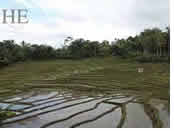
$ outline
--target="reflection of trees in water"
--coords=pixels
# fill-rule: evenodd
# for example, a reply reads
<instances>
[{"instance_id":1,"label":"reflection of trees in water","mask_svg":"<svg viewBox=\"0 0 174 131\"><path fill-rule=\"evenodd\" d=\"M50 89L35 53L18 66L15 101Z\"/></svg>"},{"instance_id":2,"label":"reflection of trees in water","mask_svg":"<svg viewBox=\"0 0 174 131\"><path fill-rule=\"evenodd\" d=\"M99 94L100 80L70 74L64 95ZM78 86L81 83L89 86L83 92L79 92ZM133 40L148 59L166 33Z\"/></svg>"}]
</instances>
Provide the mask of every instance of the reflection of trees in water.
<instances>
[{"instance_id":1,"label":"reflection of trees in water","mask_svg":"<svg viewBox=\"0 0 174 131\"><path fill-rule=\"evenodd\" d=\"M141 97L134 97L122 103L118 103L109 100L114 100L118 99L125 98L125 96L115 95L109 97L103 96L98 97L88 100L86 99L90 97L79 97L73 98L73 96L66 95L66 92L64 98L55 95L51 97L46 99L36 100L30 103L32 103L33 104L31 108L26 108L30 110L16 116L10 120L4 121L3 125L4 124L7 124L16 122L24 120L48 113L61 110L75 106L91 102L96 102L94 106L93 107L82 110L64 118L53 121L52 121L41 126L43 128L51 126L65 121L82 114L84 113L88 113L91 111L96 110L100 110L100 105L105 103L106 104L110 104L114 106L114 107L101 113L94 117L90 119L79 122L72 125L69 127L77 127L82 125L88 123L95 121L103 117L108 114L112 113L113 112L120 107L121 111L121 116L120 120L115 127L120 128L124 125L127 118L127 110L126 105L130 103L134 103L141 104L144 110L144 111L152 122L153 127L163 127L163 124L159 116L159 112L156 108L149 104L147 103L150 101ZM42 109L48 109L46 108L52 107L63 104L67 103L70 102L75 102L74 104L69 104L62 107L57 108L53 108L49 110L45 111ZM164 108L161 110L168 110L169 112L169 103L165 103ZM46 104L58 101L56 102L59 102L50 105L46 105ZM81 100L84 99L84 101L80 102L76 102L76 99L77 100ZM39 110L42 112L36 112L34 111L38 111ZM60 101L58 100L64 100L66 101ZM59 99L54 99L55 97ZM34 104L34 103L38 103L39 104Z\"/></svg>"},{"instance_id":2,"label":"reflection of trees in water","mask_svg":"<svg viewBox=\"0 0 174 131\"><path fill-rule=\"evenodd\" d=\"M132 99L123 103L112 102L107 100L104 100L103 103L115 105L116 106L107 111L99 115L92 119L83 121L75 124L70 127L74 127L72 128L77 127L83 124L84 124L95 121L96 120L108 114L113 112L114 111L118 108L121 108L121 118L117 126L115 127L120 128L124 125L126 118L127 115L126 110L126 104L127 104L134 100L136 97ZM115 98L111 98L110 100L114 99Z\"/></svg>"},{"instance_id":3,"label":"reflection of trees in water","mask_svg":"<svg viewBox=\"0 0 174 131\"><path fill-rule=\"evenodd\" d=\"M164 103L163 111L164 110L166 110L167 111L169 116L170 116L170 97L168 101L169 102Z\"/></svg>"},{"instance_id":4,"label":"reflection of trees in water","mask_svg":"<svg viewBox=\"0 0 174 131\"><path fill-rule=\"evenodd\" d=\"M154 128L162 128L163 127L163 123L160 119L159 113L158 109L157 109L150 104L146 103L144 103L144 110L147 115L150 119L151 121L152 119L152 124Z\"/></svg>"},{"instance_id":5,"label":"reflection of trees in water","mask_svg":"<svg viewBox=\"0 0 174 131\"><path fill-rule=\"evenodd\" d=\"M121 128L124 124L126 119L127 114L126 111L126 106L123 104L121 107L121 111L122 115L119 123L117 126L117 128Z\"/></svg>"}]
</instances>

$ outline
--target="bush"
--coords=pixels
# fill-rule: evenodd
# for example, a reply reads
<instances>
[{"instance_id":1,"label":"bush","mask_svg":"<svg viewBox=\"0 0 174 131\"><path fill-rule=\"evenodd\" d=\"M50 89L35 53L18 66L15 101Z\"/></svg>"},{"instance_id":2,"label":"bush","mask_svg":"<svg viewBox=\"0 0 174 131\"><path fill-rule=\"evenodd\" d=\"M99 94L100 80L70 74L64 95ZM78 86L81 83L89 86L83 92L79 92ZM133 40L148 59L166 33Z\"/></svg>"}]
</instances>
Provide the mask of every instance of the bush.
<instances>
[{"instance_id":1,"label":"bush","mask_svg":"<svg viewBox=\"0 0 174 131\"><path fill-rule=\"evenodd\" d=\"M5 111L1 111L0 109L0 124L1 122L1 121L10 117L12 117L16 115L16 113L15 112Z\"/></svg>"},{"instance_id":2,"label":"bush","mask_svg":"<svg viewBox=\"0 0 174 131\"><path fill-rule=\"evenodd\" d=\"M9 60L6 58L2 59L0 59L0 67L6 66L9 65Z\"/></svg>"},{"instance_id":3,"label":"bush","mask_svg":"<svg viewBox=\"0 0 174 131\"><path fill-rule=\"evenodd\" d=\"M151 56L141 56L134 58L137 59L135 60L141 63L155 63L168 62L168 58L167 57L163 57Z\"/></svg>"}]
</instances>

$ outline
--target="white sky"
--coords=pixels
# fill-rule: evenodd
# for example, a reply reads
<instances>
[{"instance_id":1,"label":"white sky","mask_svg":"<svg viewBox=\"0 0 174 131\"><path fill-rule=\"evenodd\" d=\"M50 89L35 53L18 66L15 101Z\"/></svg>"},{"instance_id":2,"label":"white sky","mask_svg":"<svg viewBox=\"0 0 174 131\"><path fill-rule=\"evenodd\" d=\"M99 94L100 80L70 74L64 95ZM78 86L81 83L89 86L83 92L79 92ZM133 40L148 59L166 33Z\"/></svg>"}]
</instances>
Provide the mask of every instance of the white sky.
<instances>
[{"instance_id":1,"label":"white sky","mask_svg":"<svg viewBox=\"0 0 174 131\"><path fill-rule=\"evenodd\" d=\"M23 25L8 25L0 24L1 36L0 40L13 39L18 42L24 40L28 42L34 43L43 44L47 43L53 46L60 46L63 42L63 41L67 36L71 36L75 38L82 38L92 40L100 40L98 41L107 40L111 41L115 38L125 38L131 35L134 36L142 31L146 28L158 27L162 29L169 25L169 4L168 0L13 0L14 4L10 4L11 0L7 0L6 5L9 9L14 8L25 8L29 9L29 24ZM2 18L2 14L0 14L0 21ZM1 9L5 7L0 6Z\"/></svg>"}]
</instances>

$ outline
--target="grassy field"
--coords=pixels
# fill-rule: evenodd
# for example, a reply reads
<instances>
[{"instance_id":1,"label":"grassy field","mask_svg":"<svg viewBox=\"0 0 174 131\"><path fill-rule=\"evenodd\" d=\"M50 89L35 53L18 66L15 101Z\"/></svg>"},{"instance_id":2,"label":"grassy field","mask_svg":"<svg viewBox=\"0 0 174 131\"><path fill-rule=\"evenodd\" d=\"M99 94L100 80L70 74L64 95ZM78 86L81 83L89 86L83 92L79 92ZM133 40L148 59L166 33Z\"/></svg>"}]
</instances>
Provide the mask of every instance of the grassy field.
<instances>
[{"instance_id":1,"label":"grassy field","mask_svg":"<svg viewBox=\"0 0 174 131\"><path fill-rule=\"evenodd\" d=\"M120 59L115 57L111 57L107 58L95 58L83 60L65 60L43 61L30 61L23 63L19 63L0 69L0 98L19 93L24 91L31 90L35 88L68 88L80 90L85 90L93 92L98 91L102 91L108 93L114 91L119 91L133 93L147 94L151 96L156 97L163 99L169 99L170 88L169 87L169 64L165 63L155 64L149 63L145 63L141 64L131 60ZM138 68L144 68L144 73L138 73Z\"/></svg>"}]
</instances>

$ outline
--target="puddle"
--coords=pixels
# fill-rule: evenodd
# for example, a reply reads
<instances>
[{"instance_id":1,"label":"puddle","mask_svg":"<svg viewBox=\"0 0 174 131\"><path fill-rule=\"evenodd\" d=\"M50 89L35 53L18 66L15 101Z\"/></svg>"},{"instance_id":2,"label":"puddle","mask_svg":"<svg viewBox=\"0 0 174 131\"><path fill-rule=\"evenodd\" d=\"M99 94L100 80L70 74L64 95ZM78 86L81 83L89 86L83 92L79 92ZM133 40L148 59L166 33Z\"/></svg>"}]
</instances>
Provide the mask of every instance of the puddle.
<instances>
[{"instance_id":1,"label":"puddle","mask_svg":"<svg viewBox=\"0 0 174 131\"><path fill-rule=\"evenodd\" d=\"M39 94L35 96L31 97L28 99L21 101L22 102L30 103L34 102L38 100L39 101L43 100L48 99L57 95L58 95L58 92L52 92L48 94L47 93L45 94Z\"/></svg>"},{"instance_id":2,"label":"puddle","mask_svg":"<svg viewBox=\"0 0 174 131\"><path fill-rule=\"evenodd\" d=\"M125 103L133 99L133 97L129 97L123 98L125 97L121 98L118 97L118 98L111 100L108 101L111 102L115 103L113 102L118 103Z\"/></svg>"},{"instance_id":3,"label":"puddle","mask_svg":"<svg viewBox=\"0 0 174 131\"><path fill-rule=\"evenodd\" d=\"M82 121L87 122L78 126L80 128L92 128L90 127L95 128L99 127L102 128L115 128L119 122L120 120L121 115L121 111L120 108L116 108L113 112L106 113L103 117L99 118L96 117L100 115L101 115L106 112L110 110L114 107L113 105L103 104L102 105L98 107L99 108L94 111L88 112L90 113L83 114L75 119L77 119L78 120L73 119L72 125L76 125L73 123L77 122L80 123ZM99 110L101 111L98 111Z\"/></svg>"},{"instance_id":4,"label":"puddle","mask_svg":"<svg viewBox=\"0 0 174 131\"><path fill-rule=\"evenodd\" d=\"M152 123L151 121L145 113L143 107L143 105L139 104L133 104L131 103L127 105L126 108L126 115L127 113L125 121L122 127L125 128L135 128L133 127L140 128L150 128L152 127Z\"/></svg>"},{"instance_id":5,"label":"puddle","mask_svg":"<svg viewBox=\"0 0 174 131\"><path fill-rule=\"evenodd\" d=\"M14 98L10 99L4 101L6 102L15 102L23 99L20 97L15 97L17 98Z\"/></svg>"},{"instance_id":6,"label":"puddle","mask_svg":"<svg viewBox=\"0 0 174 131\"><path fill-rule=\"evenodd\" d=\"M27 105L22 105L10 104L4 103L0 103L0 106L2 110L8 110L15 111L19 111L31 106Z\"/></svg>"},{"instance_id":7,"label":"puddle","mask_svg":"<svg viewBox=\"0 0 174 131\"><path fill-rule=\"evenodd\" d=\"M170 116L169 107L170 109L168 101L164 101L156 99L152 99L150 102L150 104L154 105L154 106L159 112L159 117L163 124L163 127L168 128L166 127L170 127Z\"/></svg>"},{"instance_id":8,"label":"puddle","mask_svg":"<svg viewBox=\"0 0 174 131\"><path fill-rule=\"evenodd\" d=\"M119 93L113 93L108 95L100 93L96 93L96 94L88 92L81 92L71 90L67 91L61 90L54 91L54 90L44 90L43 91L39 90L34 91L23 94L19 94L18 96L11 97L5 100L1 100L0 107L4 110L8 109L10 111L19 111L16 116L6 119L2 122L1 127L18 128L36 128L40 127L59 128L75 127L80 128L114 128L118 127L129 128L140 128L163 127L170 128L170 120L169 105L168 101L164 101L157 99L151 99L148 103L144 102L140 102L135 100L137 98L134 96L127 96L126 94L118 92Z\"/></svg>"}]
</instances>

